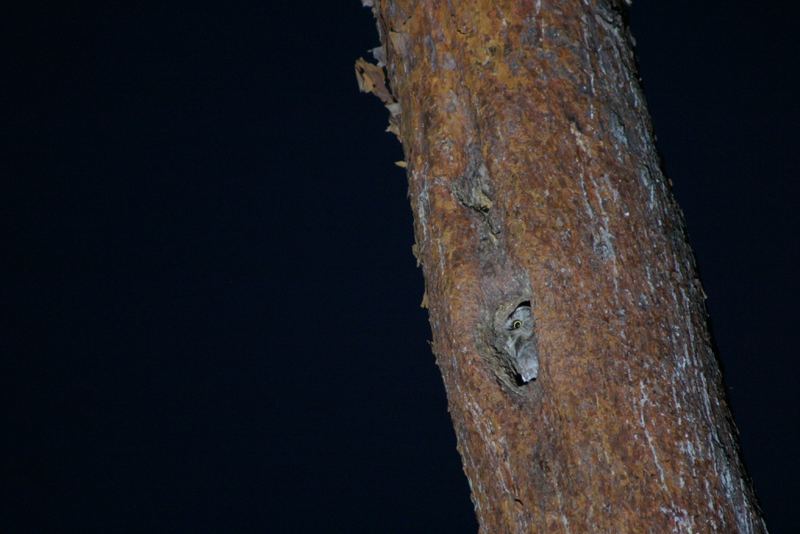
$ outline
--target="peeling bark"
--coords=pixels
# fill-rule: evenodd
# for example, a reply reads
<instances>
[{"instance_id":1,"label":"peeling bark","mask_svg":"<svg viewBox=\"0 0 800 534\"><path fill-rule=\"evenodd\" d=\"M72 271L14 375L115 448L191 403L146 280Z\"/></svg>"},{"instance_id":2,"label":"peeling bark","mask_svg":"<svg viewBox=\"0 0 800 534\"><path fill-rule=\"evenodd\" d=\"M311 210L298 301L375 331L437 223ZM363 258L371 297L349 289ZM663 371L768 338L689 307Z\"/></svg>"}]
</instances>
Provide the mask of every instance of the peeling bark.
<instances>
[{"instance_id":1,"label":"peeling bark","mask_svg":"<svg viewBox=\"0 0 800 534\"><path fill-rule=\"evenodd\" d=\"M381 38L375 69L386 67L388 83L375 80L375 70L360 63L361 74L393 113L390 126L403 143L417 241L414 250L424 272L434 351L446 387L450 411L482 532L767 532L738 454L737 439L709 336L704 300L680 211L661 172L621 3L608 0L370 0ZM507 319L523 302L532 312L539 376L522 381L501 341L514 327Z\"/></svg>"}]
</instances>

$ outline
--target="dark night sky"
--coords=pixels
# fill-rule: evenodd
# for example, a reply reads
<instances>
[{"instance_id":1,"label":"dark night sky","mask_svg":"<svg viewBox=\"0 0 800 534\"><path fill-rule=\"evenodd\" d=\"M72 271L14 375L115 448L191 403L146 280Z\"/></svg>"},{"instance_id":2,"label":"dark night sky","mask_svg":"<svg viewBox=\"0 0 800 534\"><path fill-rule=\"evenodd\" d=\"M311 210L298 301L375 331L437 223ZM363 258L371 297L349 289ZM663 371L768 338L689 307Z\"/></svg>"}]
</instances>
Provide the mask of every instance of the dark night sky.
<instances>
[{"instance_id":1,"label":"dark night sky","mask_svg":"<svg viewBox=\"0 0 800 534\"><path fill-rule=\"evenodd\" d=\"M3 241L3 331L0 341L5 454L0 457L0 532L475 532L477 528L446 408L443 386L428 345L427 315L419 306L424 284L410 251L413 238L404 172L391 163L403 157L395 137L383 132L388 117L377 99L357 93L352 63L378 42L373 21L357 0L321 2L166 2L154 8L131 2L76 6L27 3L24 11L5 12L0 25L3 73L0 163ZM797 363L798 240L797 71L800 49L795 16L777 3L640 1L631 14L644 85L667 171L685 215L706 291L717 342L746 460L772 533L800 532L796 510L800 487Z\"/></svg>"}]
</instances>

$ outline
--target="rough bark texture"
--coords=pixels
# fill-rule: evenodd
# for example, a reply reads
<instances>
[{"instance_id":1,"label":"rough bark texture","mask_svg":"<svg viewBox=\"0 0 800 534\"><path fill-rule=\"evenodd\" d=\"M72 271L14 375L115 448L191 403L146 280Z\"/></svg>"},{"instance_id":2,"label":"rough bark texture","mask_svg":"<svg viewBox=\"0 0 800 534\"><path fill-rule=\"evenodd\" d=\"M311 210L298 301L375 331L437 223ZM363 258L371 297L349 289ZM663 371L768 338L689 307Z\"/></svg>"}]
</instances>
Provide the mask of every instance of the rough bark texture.
<instances>
[{"instance_id":1,"label":"rough bark texture","mask_svg":"<svg viewBox=\"0 0 800 534\"><path fill-rule=\"evenodd\" d=\"M415 250L424 272L435 356L444 379L457 440L482 532L766 532L749 482L739 461L736 436L709 337L704 300L680 212L662 175L620 5L600 0L364 0L375 12L383 45L373 52L391 82L385 86L379 68L360 61L357 67L362 88L378 94L392 112L390 129L399 134L405 151L417 243ZM497 346L498 324L522 302L531 302L540 364L539 378L523 384Z\"/></svg>"}]
</instances>

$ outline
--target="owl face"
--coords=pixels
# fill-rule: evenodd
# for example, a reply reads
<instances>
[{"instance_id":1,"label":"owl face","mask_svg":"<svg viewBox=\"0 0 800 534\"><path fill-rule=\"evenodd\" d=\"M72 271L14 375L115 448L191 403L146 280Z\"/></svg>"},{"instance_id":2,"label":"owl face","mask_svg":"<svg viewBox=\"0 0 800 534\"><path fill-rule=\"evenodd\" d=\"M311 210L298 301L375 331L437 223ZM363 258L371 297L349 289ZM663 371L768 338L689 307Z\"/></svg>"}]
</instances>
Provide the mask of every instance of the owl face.
<instances>
[{"instance_id":1,"label":"owl face","mask_svg":"<svg viewBox=\"0 0 800 534\"><path fill-rule=\"evenodd\" d=\"M513 367L525 384L537 377L539 367L537 342L534 332L534 322L531 308L528 303L523 303L515 309L505 322L503 335L505 336L504 349L510 360Z\"/></svg>"},{"instance_id":2,"label":"owl face","mask_svg":"<svg viewBox=\"0 0 800 534\"><path fill-rule=\"evenodd\" d=\"M509 339L518 339L522 337L529 337L533 332L533 320L530 306L524 305L518 306L506 321L505 326Z\"/></svg>"}]
</instances>

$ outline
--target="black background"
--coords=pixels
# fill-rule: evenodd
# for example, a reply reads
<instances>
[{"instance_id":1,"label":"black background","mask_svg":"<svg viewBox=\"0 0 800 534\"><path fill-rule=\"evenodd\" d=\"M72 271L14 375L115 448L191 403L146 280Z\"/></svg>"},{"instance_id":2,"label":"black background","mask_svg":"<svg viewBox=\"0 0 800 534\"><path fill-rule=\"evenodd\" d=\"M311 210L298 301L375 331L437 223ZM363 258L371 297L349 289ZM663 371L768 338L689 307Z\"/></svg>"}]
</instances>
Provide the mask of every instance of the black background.
<instances>
[{"instance_id":1,"label":"black background","mask_svg":"<svg viewBox=\"0 0 800 534\"><path fill-rule=\"evenodd\" d=\"M97 5L27 4L24 11L7 8L0 23L3 73L0 206L4 233L2 366L3 444L10 447L0 458L0 532L473 532L477 529L447 412L443 387L428 342L427 314L419 308L424 283L411 254L412 224L403 171L392 164L403 156L395 137L383 133L388 115L375 98L357 93L352 62L378 43L371 14L355 0L323 2L171 2L149 7L132 2ZM667 170L689 225L746 461L772 532L800 532L796 503L800 494L797 367L798 231L797 89L798 45L795 15L777 3L641 1L630 12L644 85Z\"/></svg>"}]
</instances>

